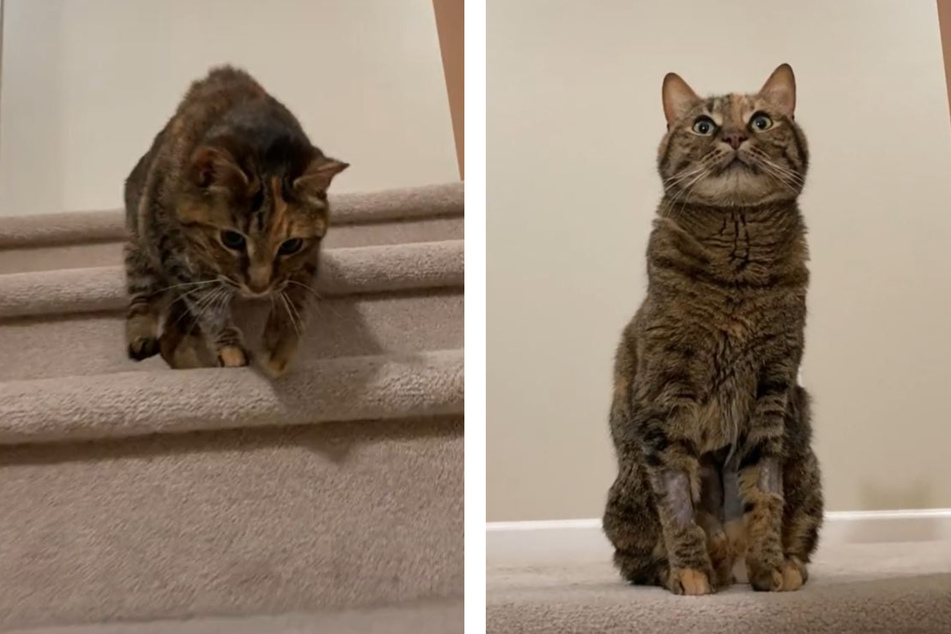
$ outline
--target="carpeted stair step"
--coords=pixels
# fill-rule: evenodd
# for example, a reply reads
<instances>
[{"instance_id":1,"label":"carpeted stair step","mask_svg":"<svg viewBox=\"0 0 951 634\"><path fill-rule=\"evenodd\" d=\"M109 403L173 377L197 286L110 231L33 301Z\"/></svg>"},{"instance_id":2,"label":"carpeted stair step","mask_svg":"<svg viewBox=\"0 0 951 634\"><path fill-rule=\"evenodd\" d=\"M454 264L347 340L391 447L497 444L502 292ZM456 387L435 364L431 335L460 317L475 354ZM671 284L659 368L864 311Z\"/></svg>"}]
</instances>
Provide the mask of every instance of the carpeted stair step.
<instances>
[{"instance_id":1,"label":"carpeted stair step","mask_svg":"<svg viewBox=\"0 0 951 634\"><path fill-rule=\"evenodd\" d=\"M331 195L332 225L323 243L324 249L434 241L461 240L463 236L463 188L455 183L368 194L353 194ZM38 216L16 216L0 217L0 274L70 268L114 266L122 262L122 249L126 234L124 212L114 211L61 213Z\"/></svg>"},{"instance_id":2,"label":"carpeted stair step","mask_svg":"<svg viewBox=\"0 0 951 634\"><path fill-rule=\"evenodd\" d=\"M701 597L679 597L659 588L625 584L612 566L609 552L601 559L506 563L496 561L487 568L487 632L552 634L594 632L609 634L668 634L672 632L695 632L707 634L815 634L928 633L951 632L951 543L944 541L923 542L838 544L821 547L810 570L810 581L798 591L774 594L755 592L747 585L736 585L719 594Z\"/></svg>"},{"instance_id":3,"label":"carpeted stair step","mask_svg":"<svg viewBox=\"0 0 951 634\"><path fill-rule=\"evenodd\" d=\"M460 288L444 288L425 291L328 298L313 311L312 324L301 341L295 366L326 358L357 357L391 354L406 355L415 352L461 348L463 344L463 319L464 299ZM17 381L88 374L100 375L115 372L170 372L164 361L157 356L138 363L128 359L124 343L125 318L121 312L93 313L0 320L0 381ZM260 309L243 315L242 322L251 345L257 346L263 318Z\"/></svg>"},{"instance_id":4,"label":"carpeted stair step","mask_svg":"<svg viewBox=\"0 0 951 634\"><path fill-rule=\"evenodd\" d=\"M463 295L462 184L339 197L316 289L321 296L291 373L274 382L252 368L171 370L157 357L138 364L125 358L123 274L118 262L98 257L121 257L121 214L102 212L0 220L0 508L0 629L223 615L310 613L461 597L463 582ZM240 305L240 319L253 350L270 303ZM349 230L349 244L332 247L330 235Z\"/></svg>"},{"instance_id":5,"label":"carpeted stair step","mask_svg":"<svg viewBox=\"0 0 951 634\"><path fill-rule=\"evenodd\" d=\"M325 253L320 276L314 290L322 296L399 291L461 286L463 281L463 241L451 241L330 250ZM18 317L115 310L123 310L127 304L124 272L121 266L58 270L0 275L0 319Z\"/></svg>"}]
</instances>

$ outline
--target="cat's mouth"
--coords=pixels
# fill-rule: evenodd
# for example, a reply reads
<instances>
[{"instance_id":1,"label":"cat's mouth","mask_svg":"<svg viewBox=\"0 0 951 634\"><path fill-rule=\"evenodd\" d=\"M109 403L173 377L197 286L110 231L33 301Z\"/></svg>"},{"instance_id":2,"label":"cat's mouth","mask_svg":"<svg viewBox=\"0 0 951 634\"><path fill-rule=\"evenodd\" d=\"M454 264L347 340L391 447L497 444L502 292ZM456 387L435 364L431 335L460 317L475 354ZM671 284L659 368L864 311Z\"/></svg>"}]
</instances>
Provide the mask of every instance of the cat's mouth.
<instances>
[{"instance_id":1,"label":"cat's mouth","mask_svg":"<svg viewBox=\"0 0 951 634\"><path fill-rule=\"evenodd\" d=\"M258 292L251 290L246 284L242 284L239 286L238 293L246 299L257 300L267 299L280 294L288 286L286 281L267 288L266 290Z\"/></svg>"},{"instance_id":2,"label":"cat's mouth","mask_svg":"<svg viewBox=\"0 0 951 634\"><path fill-rule=\"evenodd\" d=\"M731 158L721 164L719 171L721 174L724 173L738 171L744 171L755 172L756 170L755 165L748 159L736 151Z\"/></svg>"}]
</instances>

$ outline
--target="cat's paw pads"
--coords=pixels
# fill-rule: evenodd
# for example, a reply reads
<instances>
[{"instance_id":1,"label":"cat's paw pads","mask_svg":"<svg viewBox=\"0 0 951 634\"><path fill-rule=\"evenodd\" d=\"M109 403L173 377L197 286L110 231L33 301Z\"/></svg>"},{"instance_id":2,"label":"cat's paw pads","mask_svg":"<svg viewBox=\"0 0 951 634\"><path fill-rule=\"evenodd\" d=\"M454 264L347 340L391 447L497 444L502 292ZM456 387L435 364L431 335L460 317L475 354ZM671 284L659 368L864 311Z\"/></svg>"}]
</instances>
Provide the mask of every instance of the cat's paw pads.
<instances>
[{"instance_id":1,"label":"cat's paw pads","mask_svg":"<svg viewBox=\"0 0 951 634\"><path fill-rule=\"evenodd\" d=\"M261 360L261 368L267 375L273 379L277 379L283 376L287 371L289 367L289 361L286 359L265 354L265 355Z\"/></svg>"},{"instance_id":2,"label":"cat's paw pads","mask_svg":"<svg viewBox=\"0 0 951 634\"><path fill-rule=\"evenodd\" d=\"M129 358L138 361L154 356L159 352L160 347L158 338L153 337L143 336L133 338L129 343L127 350Z\"/></svg>"},{"instance_id":3,"label":"cat's paw pads","mask_svg":"<svg viewBox=\"0 0 951 634\"><path fill-rule=\"evenodd\" d=\"M226 346L218 350L218 364L222 367L243 367L249 365L250 361L248 352L239 346Z\"/></svg>"},{"instance_id":4,"label":"cat's paw pads","mask_svg":"<svg viewBox=\"0 0 951 634\"><path fill-rule=\"evenodd\" d=\"M713 586L711 585L710 576L705 572L696 569L686 568L672 570L671 575L671 590L676 594L692 596L697 596L710 594L714 592Z\"/></svg>"}]
</instances>

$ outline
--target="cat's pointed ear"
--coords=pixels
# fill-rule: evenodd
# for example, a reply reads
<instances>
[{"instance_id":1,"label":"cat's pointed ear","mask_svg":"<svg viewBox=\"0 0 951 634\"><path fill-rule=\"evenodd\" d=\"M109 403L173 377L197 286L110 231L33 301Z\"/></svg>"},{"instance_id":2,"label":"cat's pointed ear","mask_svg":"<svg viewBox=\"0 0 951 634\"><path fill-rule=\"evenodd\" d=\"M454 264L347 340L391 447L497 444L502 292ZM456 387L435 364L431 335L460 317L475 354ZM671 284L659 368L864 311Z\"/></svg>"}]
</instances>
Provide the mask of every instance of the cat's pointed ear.
<instances>
[{"instance_id":1,"label":"cat's pointed ear","mask_svg":"<svg viewBox=\"0 0 951 634\"><path fill-rule=\"evenodd\" d=\"M678 75L674 73L668 73L664 78L662 88L662 96L663 106L668 128L698 103L700 99L684 80Z\"/></svg>"},{"instance_id":2,"label":"cat's pointed ear","mask_svg":"<svg viewBox=\"0 0 951 634\"><path fill-rule=\"evenodd\" d=\"M250 187L250 178L240 166L231 153L224 149L212 146L201 146L195 152L192 159L192 177L195 184L202 188L213 191L232 192L247 191Z\"/></svg>"},{"instance_id":3,"label":"cat's pointed ear","mask_svg":"<svg viewBox=\"0 0 951 634\"><path fill-rule=\"evenodd\" d=\"M349 164L320 154L317 158L313 159L303 173L293 183L294 190L304 195L314 195L321 196L325 194L335 176L348 168Z\"/></svg>"},{"instance_id":4,"label":"cat's pointed ear","mask_svg":"<svg viewBox=\"0 0 951 634\"><path fill-rule=\"evenodd\" d=\"M758 94L771 103L789 118L793 118L796 104L796 85L794 73L790 65L784 63L775 69L761 89Z\"/></svg>"}]
</instances>

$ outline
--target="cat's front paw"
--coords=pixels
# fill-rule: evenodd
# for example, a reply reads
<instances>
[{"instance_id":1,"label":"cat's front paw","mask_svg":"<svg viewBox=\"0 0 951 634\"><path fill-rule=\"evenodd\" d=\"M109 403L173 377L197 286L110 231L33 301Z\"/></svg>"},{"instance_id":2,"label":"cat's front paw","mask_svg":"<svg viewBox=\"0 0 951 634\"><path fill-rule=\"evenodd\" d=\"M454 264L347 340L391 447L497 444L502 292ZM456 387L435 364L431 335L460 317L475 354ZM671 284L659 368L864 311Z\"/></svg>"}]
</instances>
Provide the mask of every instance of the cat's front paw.
<instances>
[{"instance_id":1,"label":"cat's front paw","mask_svg":"<svg viewBox=\"0 0 951 634\"><path fill-rule=\"evenodd\" d=\"M671 571L668 585L668 589L675 594L691 596L699 596L714 593L714 588L711 583L712 571L703 571L691 568L673 568Z\"/></svg>"},{"instance_id":2,"label":"cat's front paw","mask_svg":"<svg viewBox=\"0 0 951 634\"><path fill-rule=\"evenodd\" d=\"M786 563L781 560L774 562L766 560L757 560L752 558L747 560L747 572L750 585L756 590L761 591L776 592L786 590ZM789 590L793 590L802 585L801 581L796 587L792 587L795 581L794 577L790 576L789 580L790 584Z\"/></svg>"},{"instance_id":3,"label":"cat's front paw","mask_svg":"<svg viewBox=\"0 0 951 634\"><path fill-rule=\"evenodd\" d=\"M144 360L157 354L160 348L158 339L150 336L138 336L133 338L129 341L127 350L129 358L138 361Z\"/></svg>"},{"instance_id":4,"label":"cat's front paw","mask_svg":"<svg viewBox=\"0 0 951 634\"><path fill-rule=\"evenodd\" d=\"M248 366L250 362L250 354L243 348L236 345L224 346L218 350L218 363L220 367L241 367Z\"/></svg>"},{"instance_id":5,"label":"cat's front paw","mask_svg":"<svg viewBox=\"0 0 951 634\"><path fill-rule=\"evenodd\" d=\"M782 568L783 580L782 591L794 591L799 589L808 579L808 572L806 566L795 557L792 557L785 560Z\"/></svg>"},{"instance_id":6,"label":"cat's front paw","mask_svg":"<svg viewBox=\"0 0 951 634\"><path fill-rule=\"evenodd\" d=\"M260 363L261 368L267 375L273 379L277 379L285 375L289 367L289 359L282 356L271 353L265 353Z\"/></svg>"}]
</instances>

